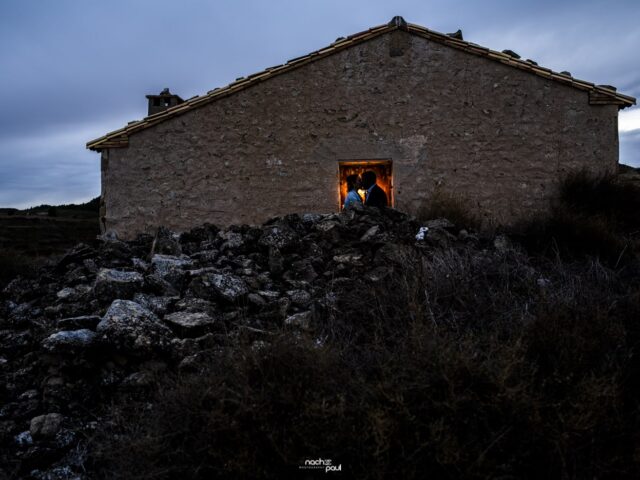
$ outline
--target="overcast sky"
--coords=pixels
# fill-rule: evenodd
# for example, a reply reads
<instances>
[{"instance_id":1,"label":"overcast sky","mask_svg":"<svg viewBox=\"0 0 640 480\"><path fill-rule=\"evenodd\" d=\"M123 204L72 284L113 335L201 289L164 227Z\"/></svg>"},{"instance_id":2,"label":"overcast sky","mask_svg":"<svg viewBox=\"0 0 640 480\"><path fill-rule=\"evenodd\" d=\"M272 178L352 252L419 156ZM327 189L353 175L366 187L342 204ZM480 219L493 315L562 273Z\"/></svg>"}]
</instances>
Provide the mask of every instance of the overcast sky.
<instances>
[{"instance_id":1,"label":"overcast sky","mask_svg":"<svg viewBox=\"0 0 640 480\"><path fill-rule=\"evenodd\" d=\"M496 50L511 49L555 71L568 70L577 78L616 86L620 92L640 98L640 0L500 1L322 0L174 0L0 0L0 206L26 207L40 204L79 203L100 195L99 154L85 149L86 142L146 115L146 93L156 93L166 86L184 98L198 95L249 74L328 45L336 39L389 21L396 14L409 21L443 33L463 29L464 39ZM620 112L620 161L640 167L640 108L634 107Z\"/></svg>"}]
</instances>

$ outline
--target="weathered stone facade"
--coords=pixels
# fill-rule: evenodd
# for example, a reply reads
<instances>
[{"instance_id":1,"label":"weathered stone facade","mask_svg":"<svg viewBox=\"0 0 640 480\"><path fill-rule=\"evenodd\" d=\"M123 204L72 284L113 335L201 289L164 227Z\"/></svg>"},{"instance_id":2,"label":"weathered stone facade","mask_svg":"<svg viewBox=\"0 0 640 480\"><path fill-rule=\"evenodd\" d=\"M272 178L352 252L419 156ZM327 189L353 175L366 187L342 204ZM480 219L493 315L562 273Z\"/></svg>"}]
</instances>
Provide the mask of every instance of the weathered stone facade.
<instances>
[{"instance_id":1,"label":"weathered stone facade","mask_svg":"<svg viewBox=\"0 0 640 480\"><path fill-rule=\"evenodd\" d=\"M560 178L571 170L584 169L599 173L614 172L618 161L617 104L591 105L589 92L486 58L396 29L269 79L131 134L125 148L102 148L102 197L104 204L103 228L126 238L161 225L180 231L204 222L219 224L259 223L272 216L294 212L331 212L339 210L338 161L387 159L393 161L394 207L413 213L438 189L460 197L489 221L505 223L545 208Z\"/></svg>"}]
</instances>

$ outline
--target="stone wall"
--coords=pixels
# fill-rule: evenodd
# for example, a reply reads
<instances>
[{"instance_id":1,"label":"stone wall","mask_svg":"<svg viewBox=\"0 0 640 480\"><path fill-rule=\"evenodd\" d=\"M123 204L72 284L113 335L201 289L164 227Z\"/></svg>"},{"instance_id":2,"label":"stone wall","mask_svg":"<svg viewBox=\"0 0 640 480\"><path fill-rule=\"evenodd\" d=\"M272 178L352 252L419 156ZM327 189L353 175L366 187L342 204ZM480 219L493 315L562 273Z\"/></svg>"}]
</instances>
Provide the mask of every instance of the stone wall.
<instances>
[{"instance_id":1,"label":"stone wall","mask_svg":"<svg viewBox=\"0 0 640 480\"><path fill-rule=\"evenodd\" d=\"M203 222L221 224L261 222L272 216L293 212L330 212L339 210L338 162L343 160L388 159L393 160L395 207L412 213L438 189L460 196L489 221L505 223L545 208L559 178L571 170L584 168L597 172L614 171L618 158L617 105L591 106L587 93L514 68L402 32L395 31L269 80L132 135L128 147L103 151L103 199L105 207L105 228L125 238L162 224L178 231Z\"/></svg>"}]
</instances>

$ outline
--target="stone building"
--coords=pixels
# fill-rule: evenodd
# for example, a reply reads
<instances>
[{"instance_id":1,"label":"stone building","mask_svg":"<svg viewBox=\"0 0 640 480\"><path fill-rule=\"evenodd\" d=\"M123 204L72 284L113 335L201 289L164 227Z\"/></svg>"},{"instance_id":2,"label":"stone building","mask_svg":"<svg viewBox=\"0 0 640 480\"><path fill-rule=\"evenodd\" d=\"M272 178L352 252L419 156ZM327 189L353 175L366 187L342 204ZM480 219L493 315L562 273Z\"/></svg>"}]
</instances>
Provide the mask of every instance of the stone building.
<instances>
[{"instance_id":1,"label":"stone building","mask_svg":"<svg viewBox=\"0 0 640 480\"><path fill-rule=\"evenodd\" d=\"M293 212L338 212L345 193L344 175L374 168L394 207L414 213L437 191L457 196L489 221L505 223L545 208L560 178L571 170L584 169L600 173L615 171L618 161L618 110L636 103L634 98L618 93L614 87L589 83L572 77L569 72L553 72L508 50L498 52L463 40L460 31L453 34L438 33L395 17L390 23L338 40L324 48L184 101L167 90L149 97L149 116L86 144L89 149L101 152L102 186L101 227L126 238L161 225L180 231L204 222L220 224L259 223L270 217Z\"/></svg>"}]
</instances>

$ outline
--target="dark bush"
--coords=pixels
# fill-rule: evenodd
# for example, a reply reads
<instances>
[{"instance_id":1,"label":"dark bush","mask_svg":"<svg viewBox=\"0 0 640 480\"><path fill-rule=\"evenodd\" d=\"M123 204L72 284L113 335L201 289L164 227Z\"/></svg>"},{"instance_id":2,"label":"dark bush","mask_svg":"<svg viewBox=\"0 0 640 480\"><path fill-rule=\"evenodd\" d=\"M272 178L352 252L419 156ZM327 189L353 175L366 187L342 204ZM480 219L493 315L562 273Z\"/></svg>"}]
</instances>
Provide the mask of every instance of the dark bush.
<instances>
[{"instance_id":1,"label":"dark bush","mask_svg":"<svg viewBox=\"0 0 640 480\"><path fill-rule=\"evenodd\" d=\"M560 202L570 211L588 216L596 216L601 218L606 222L607 226L616 232L626 234L637 233L640 222L640 188L635 184L620 180L616 175L600 176L594 176L586 172L582 171L571 175L562 183L560 191Z\"/></svg>"},{"instance_id":2,"label":"dark bush","mask_svg":"<svg viewBox=\"0 0 640 480\"><path fill-rule=\"evenodd\" d=\"M445 218L462 228L478 229L481 225L481 221L471 210L468 204L462 197L451 194L443 190L438 189L421 205L416 215L418 219L424 221L441 218Z\"/></svg>"},{"instance_id":3,"label":"dark bush","mask_svg":"<svg viewBox=\"0 0 640 480\"><path fill-rule=\"evenodd\" d=\"M423 245L419 248L396 241L372 251L374 265L383 265L384 275L373 278L354 269L350 276L326 283L326 291L314 292L314 322L311 331L274 330L260 342L232 336L190 368L196 373L176 373L159 378L150 397L123 396L114 405L104 428L90 441L87 467L93 478L289 478L305 474L300 468L305 459L331 459L345 478L508 478L619 479L640 477L640 278L635 242L636 212L622 204L637 202L637 191L610 178L592 179L582 174L567 179L550 215L521 225L519 244L487 237L452 243L448 248ZM447 217L462 227L474 221L457 201L438 202L424 211L424 219Z\"/></svg>"},{"instance_id":4,"label":"dark bush","mask_svg":"<svg viewBox=\"0 0 640 480\"><path fill-rule=\"evenodd\" d=\"M38 269L45 262L45 258L39 257L34 257L25 255L20 252L7 249L0 251L0 291L14 278L19 275L26 277L34 277Z\"/></svg>"},{"instance_id":5,"label":"dark bush","mask_svg":"<svg viewBox=\"0 0 640 480\"><path fill-rule=\"evenodd\" d=\"M304 459L329 458L341 465L345 478L635 478L640 472L637 459L639 415L637 364L639 295L630 296L616 272L596 262L573 263L542 262L535 267L518 251L481 259L465 249L437 252L427 260L408 256L403 268L396 264L385 285L362 284L352 289L335 292L335 310L327 310L317 331L302 335L284 331L264 346L236 345L203 361L201 373L162 379L151 402L132 403L127 399L114 407L114 425L94 439L91 468L105 478L283 478L297 475Z\"/></svg>"},{"instance_id":6,"label":"dark bush","mask_svg":"<svg viewBox=\"0 0 640 480\"><path fill-rule=\"evenodd\" d=\"M531 253L558 256L568 260L595 257L612 266L620 266L636 260L638 251L638 237L640 221L640 188L632 184L620 180L614 176L593 176L582 171L571 175L565 179L561 185L558 199L551 207L550 213L541 215L516 225L511 231L512 236L525 246Z\"/></svg>"}]
</instances>

